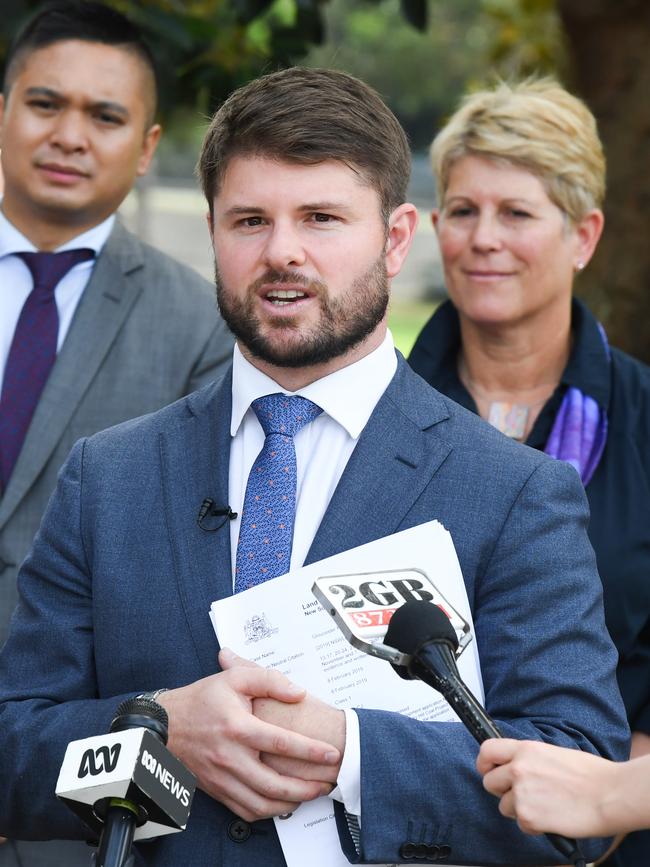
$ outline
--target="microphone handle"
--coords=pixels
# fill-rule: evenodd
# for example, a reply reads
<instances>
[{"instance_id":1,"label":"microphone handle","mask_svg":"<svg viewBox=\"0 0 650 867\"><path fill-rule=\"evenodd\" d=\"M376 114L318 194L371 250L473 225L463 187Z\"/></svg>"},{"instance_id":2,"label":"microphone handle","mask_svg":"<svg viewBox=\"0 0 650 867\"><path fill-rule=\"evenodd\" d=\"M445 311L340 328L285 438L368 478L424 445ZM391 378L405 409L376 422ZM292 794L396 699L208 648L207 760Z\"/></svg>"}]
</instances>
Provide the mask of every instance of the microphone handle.
<instances>
[{"instance_id":1,"label":"microphone handle","mask_svg":"<svg viewBox=\"0 0 650 867\"><path fill-rule=\"evenodd\" d=\"M502 738L500 731L470 691L460 679L441 675L424 665L419 658L414 657L409 668L416 676L441 693L459 717L465 726L479 744L490 738Z\"/></svg>"},{"instance_id":2,"label":"microphone handle","mask_svg":"<svg viewBox=\"0 0 650 867\"><path fill-rule=\"evenodd\" d=\"M419 657L413 657L409 669L416 677L440 692L457 714L463 724L479 744L490 738L501 738L502 736L498 728L472 693L458 676L452 676L452 672L448 671L444 675L440 673L439 659L433 659L434 665L426 666ZM559 853L577 867L585 867L585 860L575 839L552 833L546 833L545 836ZM426 660L431 650L436 657L440 648L424 645L419 654Z\"/></svg>"},{"instance_id":3,"label":"microphone handle","mask_svg":"<svg viewBox=\"0 0 650 867\"><path fill-rule=\"evenodd\" d=\"M132 853L132 844L137 822L137 814L130 802L119 799L113 799L108 809L97 852L95 863L96 867L132 867L134 860Z\"/></svg>"}]
</instances>

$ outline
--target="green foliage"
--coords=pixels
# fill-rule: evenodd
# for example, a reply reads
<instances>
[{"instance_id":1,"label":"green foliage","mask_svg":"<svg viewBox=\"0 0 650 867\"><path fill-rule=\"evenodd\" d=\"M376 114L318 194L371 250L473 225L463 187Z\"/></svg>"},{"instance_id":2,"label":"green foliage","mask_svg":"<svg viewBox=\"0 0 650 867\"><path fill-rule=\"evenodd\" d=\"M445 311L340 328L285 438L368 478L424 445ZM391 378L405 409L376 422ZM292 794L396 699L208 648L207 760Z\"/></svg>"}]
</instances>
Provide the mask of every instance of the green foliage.
<instances>
[{"instance_id":1,"label":"green foliage","mask_svg":"<svg viewBox=\"0 0 650 867\"><path fill-rule=\"evenodd\" d=\"M490 36L480 17L480 0L456 0L452 3L433 2L429 4L429 19L426 31L422 34L408 24L403 16L399 0L385 0L379 4L362 0L331 0L325 11L326 39L323 45L312 48L301 62L305 65L338 68L352 73L373 86L382 94L407 130L414 148L427 146L443 119L455 106L468 81L481 74Z\"/></svg>"},{"instance_id":2,"label":"green foliage","mask_svg":"<svg viewBox=\"0 0 650 867\"><path fill-rule=\"evenodd\" d=\"M538 73L558 73L566 65L566 49L561 22L557 10L556 0L482 0L483 13L491 24L492 34L489 50L489 57L504 78L519 78Z\"/></svg>"}]
</instances>

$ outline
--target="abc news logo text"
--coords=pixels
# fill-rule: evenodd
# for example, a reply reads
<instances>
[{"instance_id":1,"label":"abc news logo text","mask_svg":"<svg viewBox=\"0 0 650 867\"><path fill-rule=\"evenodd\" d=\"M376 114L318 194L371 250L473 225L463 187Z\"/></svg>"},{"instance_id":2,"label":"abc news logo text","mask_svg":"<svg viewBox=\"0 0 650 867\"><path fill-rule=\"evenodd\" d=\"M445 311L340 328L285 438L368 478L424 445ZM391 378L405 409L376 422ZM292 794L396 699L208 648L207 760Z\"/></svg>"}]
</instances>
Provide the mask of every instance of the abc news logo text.
<instances>
[{"instance_id":1,"label":"abc news logo text","mask_svg":"<svg viewBox=\"0 0 650 867\"><path fill-rule=\"evenodd\" d=\"M86 750L82 756L78 773L78 778L83 779L89 774L93 776L114 771L117 766L121 749L121 743L116 743L110 748L106 746ZM181 784L168 769L145 749L140 758L140 763L185 807L189 806L191 796L189 790Z\"/></svg>"},{"instance_id":2,"label":"abc news logo text","mask_svg":"<svg viewBox=\"0 0 650 867\"><path fill-rule=\"evenodd\" d=\"M94 750L90 749L86 750L82 756L78 773L78 778L83 779L89 774L93 776L114 771L117 765L121 749L121 744L117 743L110 748L107 746L102 746Z\"/></svg>"}]
</instances>

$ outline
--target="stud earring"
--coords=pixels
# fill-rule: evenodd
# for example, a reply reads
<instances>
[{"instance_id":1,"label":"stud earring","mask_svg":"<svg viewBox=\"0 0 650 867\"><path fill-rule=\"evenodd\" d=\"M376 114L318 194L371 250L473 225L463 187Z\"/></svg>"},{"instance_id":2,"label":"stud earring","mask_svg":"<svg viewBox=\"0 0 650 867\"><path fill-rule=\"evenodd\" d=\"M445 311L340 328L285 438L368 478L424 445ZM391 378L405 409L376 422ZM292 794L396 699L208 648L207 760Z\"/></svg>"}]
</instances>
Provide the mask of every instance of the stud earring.
<instances>
[{"instance_id":1,"label":"stud earring","mask_svg":"<svg viewBox=\"0 0 650 867\"><path fill-rule=\"evenodd\" d=\"M581 272L585 267L585 263L581 261L577 262L575 267L577 272Z\"/></svg>"}]
</instances>

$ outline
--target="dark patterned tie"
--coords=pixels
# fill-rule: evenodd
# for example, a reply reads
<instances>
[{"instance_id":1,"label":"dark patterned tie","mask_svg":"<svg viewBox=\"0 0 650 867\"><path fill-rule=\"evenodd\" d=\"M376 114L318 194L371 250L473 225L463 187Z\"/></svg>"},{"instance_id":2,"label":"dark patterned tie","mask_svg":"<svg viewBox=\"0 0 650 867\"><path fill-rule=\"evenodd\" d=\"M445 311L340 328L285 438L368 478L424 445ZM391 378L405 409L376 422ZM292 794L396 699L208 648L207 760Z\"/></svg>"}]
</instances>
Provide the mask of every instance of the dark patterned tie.
<instances>
[{"instance_id":1,"label":"dark patterned tie","mask_svg":"<svg viewBox=\"0 0 650 867\"><path fill-rule=\"evenodd\" d=\"M56 357L58 333L58 314L54 291L61 279L75 264L95 257L92 249L78 249L58 253L42 252L18 253L29 268L35 284L22 308L14 334L6 364L0 401L0 484L3 491L6 487L21 449L35 409Z\"/></svg>"},{"instance_id":2,"label":"dark patterned tie","mask_svg":"<svg viewBox=\"0 0 650 867\"><path fill-rule=\"evenodd\" d=\"M296 456L293 436L303 427L315 419L323 410L304 397L273 394L254 401L252 406L265 433L265 442L250 472L245 495L236 559L235 592L239 592L289 571L292 546L296 503Z\"/></svg>"}]
</instances>

